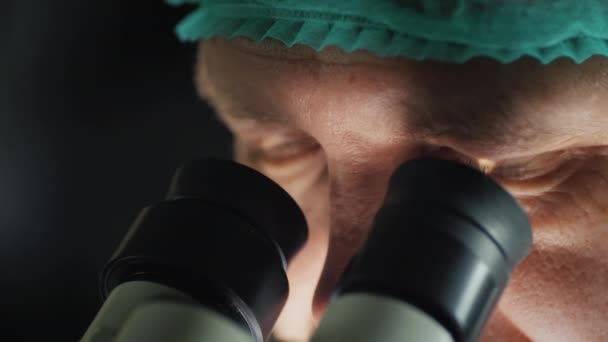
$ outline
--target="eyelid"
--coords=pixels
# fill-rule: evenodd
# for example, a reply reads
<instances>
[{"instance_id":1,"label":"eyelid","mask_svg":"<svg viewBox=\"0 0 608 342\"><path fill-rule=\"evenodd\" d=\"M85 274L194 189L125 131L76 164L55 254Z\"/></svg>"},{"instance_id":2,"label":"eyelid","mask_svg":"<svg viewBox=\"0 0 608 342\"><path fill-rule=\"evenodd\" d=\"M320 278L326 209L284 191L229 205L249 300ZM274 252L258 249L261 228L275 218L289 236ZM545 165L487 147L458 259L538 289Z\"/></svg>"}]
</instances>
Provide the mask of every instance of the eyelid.
<instances>
[{"instance_id":1,"label":"eyelid","mask_svg":"<svg viewBox=\"0 0 608 342\"><path fill-rule=\"evenodd\" d=\"M447 147L443 146L441 147L435 148L430 151L426 154L427 156L434 157L442 159L454 161L471 167L483 172L487 174L491 172L495 167L495 163L485 159L475 159L454 150L454 149Z\"/></svg>"},{"instance_id":2,"label":"eyelid","mask_svg":"<svg viewBox=\"0 0 608 342\"><path fill-rule=\"evenodd\" d=\"M269 163L274 165L292 161L312 155L321 149L320 145L313 137L299 135L295 133L281 133L283 134L270 135L264 139L260 140L255 147L260 158L264 162Z\"/></svg>"},{"instance_id":3,"label":"eyelid","mask_svg":"<svg viewBox=\"0 0 608 342\"><path fill-rule=\"evenodd\" d=\"M564 159L556 158L552 160L534 161L533 160L521 163L516 163L509 165L505 165L497 169L495 174L498 178L502 178L512 180L519 180L521 181L528 180L542 176L551 172L559 168L564 163Z\"/></svg>"},{"instance_id":4,"label":"eyelid","mask_svg":"<svg viewBox=\"0 0 608 342\"><path fill-rule=\"evenodd\" d=\"M555 161L557 157L543 158L547 160L543 162L537 158L530 158L515 160L508 160L497 161L481 158L473 158L465 154L456 151L447 147L440 147L429 153L430 156L455 161L474 168L488 175L503 179L518 180L528 179L539 176L551 169L555 163L547 161Z\"/></svg>"},{"instance_id":5,"label":"eyelid","mask_svg":"<svg viewBox=\"0 0 608 342\"><path fill-rule=\"evenodd\" d=\"M518 162L507 161L495 162L485 159L474 159L466 157L461 157L460 161L465 164L475 168L487 175L501 179L520 180L530 179L541 175L550 170L550 166L546 165L535 167L530 161Z\"/></svg>"},{"instance_id":6,"label":"eyelid","mask_svg":"<svg viewBox=\"0 0 608 342\"><path fill-rule=\"evenodd\" d=\"M310 141L308 142L287 142L283 144L267 149L260 151L264 154L265 158L271 161L282 161L290 159L294 159L308 153L316 150L320 148L319 144L315 142Z\"/></svg>"},{"instance_id":7,"label":"eyelid","mask_svg":"<svg viewBox=\"0 0 608 342\"><path fill-rule=\"evenodd\" d=\"M505 179L516 180L523 180L533 178L542 174L543 169L538 169L534 170L529 167L530 166L523 164L504 167L500 167L493 171L491 174L499 178Z\"/></svg>"}]
</instances>

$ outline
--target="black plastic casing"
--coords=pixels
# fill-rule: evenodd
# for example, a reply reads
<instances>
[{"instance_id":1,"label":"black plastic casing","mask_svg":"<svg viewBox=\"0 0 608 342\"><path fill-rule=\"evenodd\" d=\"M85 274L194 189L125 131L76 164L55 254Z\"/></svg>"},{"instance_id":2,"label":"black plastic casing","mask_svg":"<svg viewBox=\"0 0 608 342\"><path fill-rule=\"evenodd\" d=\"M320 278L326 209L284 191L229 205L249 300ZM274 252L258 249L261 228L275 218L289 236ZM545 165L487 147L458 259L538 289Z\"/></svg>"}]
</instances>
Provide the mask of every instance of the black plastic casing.
<instances>
[{"instance_id":1,"label":"black plastic casing","mask_svg":"<svg viewBox=\"0 0 608 342\"><path fill-rule=\"evenodd\" d=\"M101 276L101 291L105 299L116 286L128 281L141 280L152 281L176 288L240 325L252 335L256 341L264 341L269 335L288 297L287 264L307 240L307 228L304 216L298 206L286 192L271 180L252 169L230 161L207 159L195 161L185 165L176 172L166 200L143 210L106 266Z\"/></svg>"},{"instance_id":2,"label":"black plastic casing","mask_svg":"<svg viewBox=\"0 0 608 342\"><path fill-rule=\"evenodd\" d=\"M502 293L515 266L527 256L532 247L532 234L527 216L512 196L492 179L479 171L455 162L430 158L421 158L404 164L393 174L383 206L377 214L369 239L344 273L335 296L355 292L377 293L413 304L432 316L451 333L455 341L476 341Z\"/></svg>"}]
</instances>

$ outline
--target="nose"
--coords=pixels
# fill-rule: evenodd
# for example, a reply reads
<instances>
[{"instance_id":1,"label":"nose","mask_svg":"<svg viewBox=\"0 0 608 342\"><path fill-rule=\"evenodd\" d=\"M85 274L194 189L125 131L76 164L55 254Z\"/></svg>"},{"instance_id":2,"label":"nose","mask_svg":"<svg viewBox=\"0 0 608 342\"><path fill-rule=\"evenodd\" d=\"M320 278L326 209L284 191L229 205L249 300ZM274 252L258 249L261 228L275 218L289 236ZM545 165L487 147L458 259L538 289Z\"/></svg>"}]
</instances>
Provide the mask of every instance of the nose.
<instances>
[{"instance_id":1,"label":"nose","mask_svg":"<svg viewBox=\"0 0 608 342\"><path fill-rule=\"evenodd\" d=\"M389 179L398 166L407 161L426 155L435 149L428 146L399 144L393 145L368 147L360 149L348 154L343 151L334 159L328 153L328 171L330 179L329 204L330 221L329 240L326 259L320 279L316 289L313 301L313 312L315 320L319 321L327 307L330 298L344 270L350 261L366 240L372 226L373 218L381 206L386 193Z\"/></svg>"}]
</instances>

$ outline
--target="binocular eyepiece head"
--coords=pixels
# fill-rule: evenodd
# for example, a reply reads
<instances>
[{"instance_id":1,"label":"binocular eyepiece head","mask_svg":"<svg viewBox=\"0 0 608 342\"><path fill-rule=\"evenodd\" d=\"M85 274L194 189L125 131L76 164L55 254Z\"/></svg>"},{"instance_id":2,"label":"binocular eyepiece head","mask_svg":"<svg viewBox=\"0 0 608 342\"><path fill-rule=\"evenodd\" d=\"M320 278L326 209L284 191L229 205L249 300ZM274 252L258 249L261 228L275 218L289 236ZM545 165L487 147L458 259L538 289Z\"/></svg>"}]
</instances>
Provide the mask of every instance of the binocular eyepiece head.
<instances>
[{"instance_id":1,"label":"binocular eyepiece head","mask_svg":"<svg viewBox=\"0 0 608 342\"><path fill-rule=\"evenodd\" d=\"M327 321L339 322L335 325L321 323L316 341L324 341L353 340L352 328L365 319L366 308L356 308L352 323L342 314L351 311L353 303L371 303L358 294L371 294L389 301L371 299L378 308L408 306L415 309L391 311L406 312L409 318L397 317L395 322L405 322L409 319L432 322L429 326L441 327L455 341L471 341L477 338L506 285L512 270L531 250L532 236L527 217L514 198L491 178L477 170L451 161L422 158L405 163L393 173L385 200L375 219L373 228L366 243L345 272L335 292L334 301L350 296L350 300L330 306L327 315L332 316L332 306L342 308ZM104 298L116 287L128 281L144 281L162 284L187 294L195 301L244 328L255 341L264 341L269 335L288 297L287 266L307 240L307 227L304 215L294 200L278 185L257 171L230 161L204 159L185 164L175 174L165 200L144 209L102 273L101 287ZM334 332L351 332L348 338Z\"/></svg>"}]
</instances>

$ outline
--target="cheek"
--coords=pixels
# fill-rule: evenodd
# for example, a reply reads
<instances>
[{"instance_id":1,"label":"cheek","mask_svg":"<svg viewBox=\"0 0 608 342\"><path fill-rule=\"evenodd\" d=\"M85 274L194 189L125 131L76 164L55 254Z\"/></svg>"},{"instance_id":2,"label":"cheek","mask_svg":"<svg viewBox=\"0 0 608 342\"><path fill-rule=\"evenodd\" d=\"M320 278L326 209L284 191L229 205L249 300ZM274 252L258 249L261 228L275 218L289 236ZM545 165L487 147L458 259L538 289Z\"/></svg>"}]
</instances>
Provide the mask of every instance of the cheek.
<instances>
[{"instance_id":1,"label":"cheek","mask_svg":"<svg viewBox=\"0 0 608 342\"><path fill-rule=\"evenodd\" d=\"M502 307L514 323L527 332L535 340L570 341L596 341L600 335L608 332L608 292L606 288L608 281L608 250L606 246L608 236L608 161L598 157L581 163L578 170L556 187L535 199L528 199L530 219L533 227L535 244L533 252L516 270L501 303Z\"/></svg>"}]
</instances>

